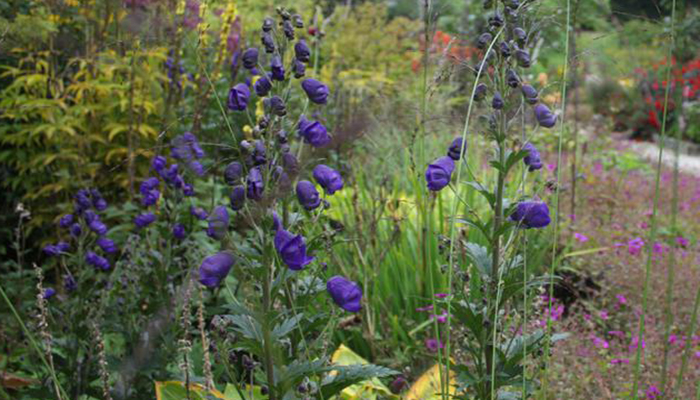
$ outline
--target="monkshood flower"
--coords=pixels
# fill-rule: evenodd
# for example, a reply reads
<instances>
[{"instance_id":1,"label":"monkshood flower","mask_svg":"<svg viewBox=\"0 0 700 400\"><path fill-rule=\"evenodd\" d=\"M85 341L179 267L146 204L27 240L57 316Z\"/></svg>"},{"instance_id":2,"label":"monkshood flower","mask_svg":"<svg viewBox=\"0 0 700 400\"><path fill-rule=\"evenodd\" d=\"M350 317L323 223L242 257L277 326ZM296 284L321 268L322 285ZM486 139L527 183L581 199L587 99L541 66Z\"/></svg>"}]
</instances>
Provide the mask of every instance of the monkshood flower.
<instances>
[{"instance_id":1,"label":"monkshood flower","mask_svg":"<svg viewBox=\"0 0 700 400\"><path fill-rule=\"evenodd\" d=\"M287 192L291 187L291 180L288 175L285 171L283 167L279 166L275 166L272 171L271 175L273 182L277 182L277 189L283 192Z\"/></svg>"},{"instance_id":2,"label":"monkshood flower","mask_svg":"<svg viewBox=\"0 0 700 400\"><path fill-rule=\"evenodd\" d=\"M490 33L487 32L480 35L477 40L477 48L484 50L490 43L492 41L493 37Z\"/></svg>"},{"instance_id":3,"label":"monkshood flower","mask_svg":"<svg viewBox=\"0 0 700 400\"><path fill-rule=\"evenodd\" d=\"M500 93L499 92L495 92L495 93L492 100L492 108L496 110L501 110L504 106L504 101Z\"/></svg>"},{"instance_id":4,"label":"monkshood flower","mask_svg":"<svg viewBox=\"0 0 700 400\"><path fill-rule=\"evenodd\" d=\"M67 214L63 216L62 216L59 221L59 225L60 227L65 229L70 227L74 220L74 215L72 214Z\"/></svg>"},{"instance_id":5,"label":"monkshood flower","mask_svg":"<svg viewBox=\"0 0 700 400\"><path fill-rule=\"evenodd\" d=\"M282 24L283 32L286 38L290 41L294 40L295 37L295 33L294 28L290 20L284 20Z\"/></svg>"},{"instance_id":6,"label":"monkshood flower","mask_svg":"<svg viewBox=\"0 0 700 400\"><path fill-rule=\"evenodd\" d=\"M181 240L185 238L186 234L185 226L181 223L177 223L173 226L172 230L172 234L176 239Z\"/></svg>"},{"instance_id":7,"label":"monkshood flower","mask_svg":"<svg viewBox=\"0 0 700 400\"><path fill-rule=\"evenodd\" d=\"M455 166L453 159L447 155L439 158L429 165L425 173L428 189L432 191L438 191L447 186L450 182L451 176Z\"/></svg>"},{"instance_id":8,"label":"monkshood flower","mask_svg":"<svg viewBox=\"0 0 700 400\"><path fill-rule=\"evenodd\" d=\"M89 197L89 192L81 188L74 197L75 202L75 206L76 212L80 214L84 211L89 209L92 207L92 203Z\"/></svg>"},{"instance_id":9,"label":"monkshood flower","mask_svg":"<svg viewBox=\"0 0 700 400\"><path fill-rule=\"evenodd\" d=\"M43 299L47 300L54 296L56 293L55 289L49 287L45 289L43 295Z\"/></svg>"},{"instance_id":10,"label":"monkshood flower","mask_svg":"<svg viewBox=\"0 0 700 400\"><path fill-rule=\"evenodd\" d=\"M324 84L317 80L312 78L304 79L301 84L303 89L307 95L310 101L317 104L326 104L329 93L329 88Z\"/></svg>"},{"instance_id":11,"label":"monkshood flower","mask_svg":"<svg viewBox=\"0 0 700 400\"><path fill-rule=\"evenodd\" d=\"M103 270L109 270L110 266L109 262L106 258L102 257L91 251L87 251L85 258L86 262L91 265L95 268Z\"/></svg>"},{"instance_id":12,"label":"monkshood flower","mask_svg":"<svg viewBox=\"0 0 700 400\"><path fill-rule=\"evenodd\" d=\"M85 222L89 224L96 220L99 220L99 217L94 211L90 210L86 210L83 214L83 218L85 221Z\"/></svg>"},{"instance_id":13,"label":"monkshood flower","mask_svg":"<svg viewBox=\"0 0 700 400\"><path fill-rule=\"evenodd\" d=\"M511 214L509 218L511 221L518 222L519 226L527 229L534 228L543 228L550 224L549 209L545 202L537 201L524 201L517 204L515 211Z\"/></svg>"},{"instance_id":14,"label":"monkshood flower","mask_svg":"<svg viewBox=\"0 0 700 400\"><path fill-rule=\"evenodd\" d=\"M337 171L323 164L318 164L313 170L313 175L314 179L318 182L327 194L332 195L337 191L343 188L343 182L341 174Z\"/></svg>"},{"instance_id":15,"label":"monkshood flower","mask_svg":"<svg viewBox=\"0 0 700 400\"><path fill-rule=\"evenodd\" d=\"M281 117L286 116L287 112L285 104L282 98L278 96L272 96L272 97L264 99L263 103L265 108L272 114Z\"/></svg>"},{"instance_id":16,"label":"monkshood flower","mask_svg":"<svg viewBox=\"0 0 700 400\"><path fill-rule=\"evenodd\" d=\"M553 114L547 106L539 102L534 108L535 116L540 126L547 128L552 128L556 123L557 118L555 114Z\"/></svg>"},{"instance_id":17,"label":"monkshood flower","mask_svg":"<svg viewBox=\"0 0 700 400\"><path fill-rule=\"evenodd\" d=\"M142 228L146 227L152 223L155 222L156 218L155 214L150 212L148 212L139 215L135 217L134 222L135 223L137 227Z\"/></svg>"},{"instance_id":18,"label":"monkshood flower","mask_svg":"<svg viewBox=\"0 0 700 400\"><path fill-rule=\"evenodd\" d=\"M228 185L232 186L238 183L243 175L243 167L241 163L236 161L233 161L227 165L224 171L224 179Z\"/></svg>"},{"instance_id":19,"label":"monkshood flower","mask_svg":"<svg viewBox=\"0 0 700 400\"><path fill-rule=\"evenodd\" d=\"M92 204L95 209L99 211L104 211L107 207L107 203L105 199L101 196L100 192L96 189L90 189L90 193L92 201Z\"/></svg>"},{"instance_id":20,"label":"monkshood flower","mask_svg":"<svg viewBox=\"0 0 700 400\"><path fill-rule=\"evenodd\" d=\"M497 12L491 17L489 17L488 21L490 26L496 28L500 28L504 23L503 17Z\"/></svg>"},{"instance_id":21,"label":"monkshood flower","mask_svg":"<svg viewBox=\"0 0 700 400\"><path fill-rule=\"evenodd\" d=\"M77 283L72 275L65 275L64 278L64 288L69 292L75 291L77 288Z\"/></svg>"},{"instance_id":22,"label":"monkshood flower","mask_svg":"<svg viewBox=\"0 0 700 400\"><path fill-rule=\"evenodd\" d=\"M96 242L99 247L106 253L110 254L115 253L119 250L118 249L114 241L105 237L99 237Z\"/></svg>"},{"instance_id":23,"label":"monkshood flower","mask_svg":"<svg viewBox=\"0 0 700 400\"><path fill-rule=\"evenodd\" d=\"M254 89L257 95L261 97L265 96L270 92L272 88L272 84L268 76L262 76L256 80L254 85Z\"/></svg>"},{"instance_id":24,"label":"monkshood flower","mask_svg":"<svg viewBox=\"0 0 700 400\"><path fill-rule=\"evenodd\" d=\"M227 105L230 110L237 111L243 111L247 108L247 104L250 96L250 91L247 85L240 83L231 88L229 92L228 101Z\"/></svg>"},{"instance_id":25,"label":"monkshood flower","mask_svg":"<svg viewBox=\"0 0 700 400\"><path fill-rule=\"evenodd\" d=\"M313 183L306 180L302 180L297 183L296 190L297 197L300 203L305 209L309 211L315 209L319 206L321 201L319 193Z\"/></svg>"},{"instance_id":26,"label":"monkshood flower","mask_svg":"<svg viewBox=\"0 0 700 400\"><path fill-rule=\"evenodd\" d=\"M82 232L82 228L80 224L76 222L77 223L73 223L70 228L70 234L75 237L79 237L80 236Z\"/></svg>"},{"instance_id":27,"label":"monkshood flower","mask_svg":"<svg viewBox=\"0 0 700 400\"><path fill-rule=\"evenodd\" d=\"M517 27L513 29L513 36L520 45L524 44L527 38L527 34L526 34L525 30L519 27Z\"/></svg>"},{"instance_id":28,"label":"monkshood flower","mask_svg":"<svg viewBox=\"0 0 700 400\"><path fill-rule=\"evenodd\" d=\"M70 245L66 242L61 241L56 244L56 247L60 253L67 253L70 249Z\"/></svg>"},{"instance_id":29,"label":"monkshood flower","mask_svg":"<svg viewBox=\"0 0 700 400\"><path fill-rule=\"evenodd\" d=\"M272 57L270 65L271 72L271 76L273 80L282 81L285 79L285 70L280 56L276 55Z\"/></svg>"},{"instance_id":30,"label":"monkshood flower","mask_svg":"<svg viewBox=\"0 0 700 400\"><path fill-rule=\"evenodd\" d=\"M294 77L298 79L304 77L305 75L306 67L304 63L296 59L292 61L292 71L294 75Z\"/></svg>"},{"instance_id":31,"label":"monkshood flower","mask_svg":"<svg viewBox=\"0 0 700 400\"><path fill-rule=\"evenodd\" d=\"M479 83L476 87L473 98L475 101L479 101L483 100L486 96L487 92L487 85L483 83Z\"/></svg>"},{"instance_id":32,"label":"monkshood flower","mask_svg":"<svg viewBox=\"0 0 700 400\"><path fill-rule=\"evenodd\" d=\"M51 244L46 246L42 249L45 255L52 257L59 255L60 253L58 246Z\"/></svg>"},{"instance_id":33,"label":"monkshood flower","mask_svg":"<svg viewBox=\"0 0 700 400\"><path fill-rule=\"evenodd\" d=\"M229 223L229 217L228 212L225 206L216 206L210 215L208 221L207 235L212 238L219 240L223 239L228 229Z\"/></svg>"},{"instance_id":34,"label":"monkshood flower","mask_svg":"<svg viewBox=\"0 0 700 400\"><path fill-rule=\"evenodd\" d=\"M206 220L208 216L207 212L202 208L201 207L197 207L191 206L190 209L190 214L199 220Z\"/></svg>"},{"instance_id":35,"label":"monkshood flower","mask_svg":"<svg viewBox=\"0 0 700 400\"><path fill-rule=\"evenodd\" d=\"M274 53L275 49L275 45L274 40L271 33L269 32L264 32L261 38L261 42L265 48L266 52L270 54Z\"/></svg>"},{"instance_id":36,"label":"monkshood flower","mask_svg":"<svg viewBox=\"0 0 700 400\"><path fill-rule=\"evenodd\" d=\"M501 42L499 46L502 57L507 58L511 56L511 49L507 42Z\"/></svg>"},{"instance_id":37,"label":"monkshood flower","mask_svg":"<svg viewBox=\"0 0 700 400\"><path fill-rule=\"evenodd\" d=\"M274 241L275 248L283 262L292 270L296 271L301 270L316 258L311 257L306 254L306 246L305 241L302 235L294 235L283 229L279 223L276 223L277 228Z\"/></svg>"},{"instance_id":38,"label":"monkshood flower","mask_svg":"<svg viewBox=\"0 0 700 400\"><path fill-rule=\"evenodd\" d=\"M293 14L292 16L292 20L294 24L295 27L300 29L304 27L304 24L303 19L300 14Z\"/></svg>"},{"instance_id":39,"label":"monkshood flower","mask_svg":"<svg viewBox=\"0 0 700 400\"><path fill-rule=\"evenodd\" d=\"M526 102L531 105L537 104L538 100L538 93L536 89L530 85L529 84L526 84L522 85L521 90Z\"/></svg>"},{"instance_id":40,"label":"monkshood flower","mask_svg":"<svg viewBox=\"0 0 700 400\"><path fill-rule=\"evenodd\" d=\"M233 210L237 211L243 208L245 203L246 193L246 188L242 185L234 186L229 194L230 205Z\"/></svg>"},{"instance_id":41,"label":"monkshood flower","mask_svg":"<svg viewBox=\"0 0 700 400\"><path fill-rule=\"evenodd\" d=\"M523 159L524 163L528 166L529 171L533 171L541 169L543 165L541 159L539 151L531 143L527 143L522 149L528 151L528 155Z\"/></svg>"},{"instance_id":42,"label":"monkshood flower","mask_svg":"<svg viewBox=\"0 0 700 400\"><path fill-rule=\"evenodd\" d=\"M508 85L512 88L516 88L518 87L520 83L520 79L516 72L512 69L508 69L506 73L506 81Z\"/></svg>"},{"instance_id":43,"label":"monkshood flower","mask_svg":"<svg viewBox=\"0 0 700 400\"><path fill-rule=\"evenodd\" d=\"M99 235L103 235L107 233L107 226L102 222L98 219L94 219L93 221L89 223L89 228L95 233Z\"/></svg>"},{"instance_id":44,"label":"monkshood flower","mask_svg":"<svg viewBox=\"0 0 700 400\"><path fill-rule=\"evenodd\" d=\"M526 51L521 49L517 49L515 53L515 57L519 66L523 68L529 68L531 65L531 59L529 53Z\"/></svg>"},{"instance_id":45,"label":"monkshood flower","mask_svg":"<svg viewBox=\"0 0 700 400\"><path fill-rule=\"evenodd\" d=\"M140 188L140 192L142 196L141 200L141 204L145 207L156 204L157 201L160 196L160 192L157 189L160 183L157 177L150 177L141 183Z\"/></svg>"},{"instance_id":46,"label":"monkshood flower","mask_svg":"<svg viewBox=\"0 0 700 400\"><path fill-rule=\"evenodd\" d=\"M358 312L361 310L362 290L357 284L341 276L334 276L327 281L327 291L335 303L344 310L351 312Z\"/></svg>"},{"instance_id":47,"label":"monkshood flower","mask_svg":"<svg viewBox=\"0 0 700 400\"><path fill-rule=\"evenodd\" d=\"M232 254L225 252L221 252L204 259L199 269L199 282L203 285L209 288L216 288L225 278L236 261Z\"/></svg>"},{"instance_id":48,"label":"monkshood flower","mask_svg":"<svg viewBox=\"0 0 700 400\"><path fill-rule=\"evenodd\" d=\"M254 48L249 48L243 53L242 60L244 68L250 70L256 67L258 63L258 58L259 52L257 48L253 47Z\"/></svg>"},{"instance_id":49,"label":"monkshood flower","mask_svg":"<svg viewBox=\"0 0 700 400\"><path fill-rule=\"evenodd\" d=\"M262 198L264 187L263 177L261 172L260 167L255 167L250 170L248 176L246 180L247 188L247 193L246 191L247 198L254 200L259 200Z\"/></svg>"},{"instance_id":50,"label":"monkshood flower","mask_svg":"<svg viewBox=\"0 0 700 400\"><path fill-rule=\"evenodd\" d=\"M299 61L304 63L308 63L310 59L310 50L304 39L300 39L294 46L295 54L295 58Z\"/></svg>"},{"instance_id":51,"label":"monkshood flower","mask_svg":"<svg viewBox=\"0 0 700 400\"><path fill-rule=\"evenodd\" d=\"M453 140L453 141L448 149L448 151L447 155L452 159L456 161L460 160L462 151L463 141L462 137L458 137ZM466 145L464 151L466 152Z\"/></svg>"},{"instance_id":52,"label":"monkshood flower","mask_svg":"<svg viewBox=\"0 0 700 400\"><path fill-rule=\"evenodd\" d=\"M270 17L266 17L265 19L264 17L262 28L261 28L263 32L269 32L273 29L274 25L274 19Z\"/></svg>"},{"instance_id":53,"label":"monkshood flower","mask_svg":"<svg viewBox=\"0 0 700 400\"><path fill-rule=\"evenodd\" d=\"M305 142L310 144L315 147L322 147L328 144L331 140L326 128L318 121L309 121L303 114L299 120L298 124L299 134L303 137Z\"/></svg>"}]
</instances>

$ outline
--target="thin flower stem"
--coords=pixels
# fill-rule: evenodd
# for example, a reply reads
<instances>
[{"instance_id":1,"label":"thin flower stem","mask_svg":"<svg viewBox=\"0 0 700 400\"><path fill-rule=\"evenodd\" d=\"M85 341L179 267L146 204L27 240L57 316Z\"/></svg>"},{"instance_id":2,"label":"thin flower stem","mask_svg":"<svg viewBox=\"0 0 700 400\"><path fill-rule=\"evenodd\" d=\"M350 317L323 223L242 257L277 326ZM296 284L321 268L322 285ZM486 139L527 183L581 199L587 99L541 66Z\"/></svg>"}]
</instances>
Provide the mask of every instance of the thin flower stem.
<instances>
[{"instance_id":1,"label":"thin flower stem","mask_svg":"<svg viewBox=\"0 0 700 400\"><path fill-rule=\"evenodd\" d=\"M567 86L570 43L571 13L571 0L566 0L566 20L565 59L562 77L561 102L562 100L562 116L558 138L556 186L554 200L554 210L551 261L549 273L548 304L548 313L545 314L546 320L546 333L544 355L546 368L549 364L551 356L551 334L552 326L550 313L553 305L554 275L559 259L556 255L558 243L559 211L559 203L561 175L562 168L561 163L562 156L563 138L565 123ZM549 384L549 376L546 371L543 380L543 393L546 397Z\"/></svg>"},{"instance_id":2,"label":"thin flower stem","mask_svg":"<svg viewBox=\"0 0 700 400\"><path fill-rule=\"evenodd\" d=\"M671 60L675 44L675 32L676 0L673 0L672 5L671 27L670 38L670 45L668 46L666 80L669 84L665 87L664 106L661 131L661 138L656 169L655 188L652 213L650 225L651 229L649 237L646 245L647 256L645 268L645 276L643 289L642 306L642 311L637 338L639 343L637 347L634 371L634 378L632 391L633 399L637 400L641 367L641 356L644 342L645 324L646 313L648 308L648 295L650 282L652 258L653 258L653 243L655 242L658 228L657 215L659 203L661 169L666 136L666 126L669 96L671 84L670 79L672 64Z\"/></svg>"},{"instance_id":3,"label":"thin flower stem","mask_svg":"<svg viewBox=\"0 0 700 400\"><path fill-rule=\"evenodd\" d=\"M684 346L680 370L679 371L677 376L675 385L673 393L679 393L680 387L681 386L687 365L689 355L693 348L693 346L687 345ZM700 288L699 286L697 290L690 322L686 334L687 340L692 340L692 336L695 331L695 328L698 315L698 312L700 308Z\"/></svg>"}]
</instances>

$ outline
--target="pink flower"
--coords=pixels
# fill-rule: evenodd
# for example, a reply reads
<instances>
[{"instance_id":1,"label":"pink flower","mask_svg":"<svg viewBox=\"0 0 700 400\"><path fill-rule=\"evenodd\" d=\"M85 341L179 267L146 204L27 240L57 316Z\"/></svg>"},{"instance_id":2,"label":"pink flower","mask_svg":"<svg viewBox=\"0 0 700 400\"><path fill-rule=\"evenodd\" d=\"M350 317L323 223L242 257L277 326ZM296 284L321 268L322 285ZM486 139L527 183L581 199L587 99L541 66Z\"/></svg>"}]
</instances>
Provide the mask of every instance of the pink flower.
<instances>
[{"instance_id":1,"label":"pink flower","mask_svg":"<svg viewBox=\"0 0 700 400\"><path fill-rule=\"evenodd\" d=\"M647 399L655 399L660 397L657 397L661 395L661 393L654 385L650 385L647 389L645 393Z\"/></svg>"},{"instance_id":2,"label":"pink flower","mask_svg":"<svg viewBox=\"0 0 700 400\"><path fill-rule=\"evenodd\" d=\"M609 316L607 310L604 310L600 311L599 315L602 320L608 320L609 318Z\"/></svg>"},{"instance_id":3,"label":"pink flower","mask_svg":"<svg viewBox=\"0 0 700 400\"><path fill-rule=\"evenodd\" d=\"M428 305L428 306L421 307L414 309L419 312L431 311L433 310L433 306L432 305Z\"/></svg>"},{"instance_id":4,"label":"pink flower","mask_svg":"<svg viewBox=\"0 0 700 400\"><path fill-rule=\"evenodd\" d=\"M643 247L645 243L643 239L638 237L631 240L627 243L628 247L628 250L629 254L634 256L640 254L641 250Z\"/></svg>"},{"instance_id":5,"label":"pink flower","mask_svg":"<svg viewBox=\"0 0 700 400\"><path fill-rule=\"evenodd\" d=\"M627 304L627 300L625 296L621 294L620 294L616 295L616 297L619 305L625 305Z\"/></svg>"},{"instance_id":6,"label":"pink flower","mask_svg":"<svg viewBox=\"0 0 700 400\"><path fill-rule=\"evenodd\" d=\"M630 360L626 358L614 358L610 360L610 364L614 365L619 364L629 364L630 362Z\"/></svg>"},{"instance_id":7,"label":"pink flower","mask_svg":"<svg viewBox=\"0 0 700 400\"><path fill-rule=\"evenodd\" d=\"M624 338L625 335L623 331L618 331L612 330L614 331L608 331L608 334L612 336L614 336L620 338Z\"/></svg>"},{"instance_id":8,"label":"pink flower","mask_svg":"<svg viewBox=\"0 0 700 400\"><path fill-rule=\"evenodd\" d=\"M574 214L569 214L569 217L572 222L575 222L576 220L576 215Z\"/></svg>"},{"instance_id":9,"label":"pink flower","mask_svg":"<svg viewBox=\"0 0 700 400\"><path fill-rule=\"evenodd\" d=\"M550 171L554 171L556 169L557 165L558 164L552 163L548 164L547 165L547 169Z\"/></svg>"},{"instance_id":10,"label":"pink flower","mask_svg":"<svg viewBox=\"0 0 700 400\"><path fill-rule=\"evenodd\" d=\"M700 359L700 351L696 351L695 353L695 357L699 359Z\"/></svg>"},{"instance_id":11,"label":"pink flower","mask_svg":"<svg viewBox=\"0 0 700 400\"><path fill-rule=\"evenodd\" d=\"M439 323L445 323L447 320L447 315L448 315L446 311L443 311L443 313L439 315L438 315L435 314L431 315L431 319L435 319L436 318Z\"/></svg>"},{"instance_id":12,"label":"pink flower","mask_svg":"<svg viewBox=\"0 0 700 400\"><path fill-rule=\"evenodd\" d=\"M676 335L675 334L671 334L673 335L670 335L668 340L669 344L673 344L677 342L678 339Z\"/></svg>"},{"instance_id":13,"label":"pink flower","mask_svg":"<svg viewBox=\"0 0 700 400\"><path fill-rule=\"evenodd\" d=\"M593 334L591 338L593 342L593 344L596 348L597 347L606 349L609 348L609 343L605 340L594 335Z\"/></svg>"},{"instance_id":14,"label":"pink flower","mask_svg":"<svg viewBox=\"0 0 700 400\"><path fill-rule=\"evenodd\" d=\"M639 226L640 229L644 229L645 230L649 228L648 222L644 221L640 223Z\"/></svg>"},{"instance_id":15,"label":"pink flower","mask_svg":"<svg viewBox=\"0 0 700 400\"><path fill-rule=\"evenodd\" d=\"M437 352L439 348L440 349L444 348L444 344L436 339L432 338L428 338L430 339L426 339L425 344L426 348L430 351L433 352Z\"/></svg>"},{"instance_id":16,"label":"pink flower","mask_svg":"<svg viewBox=\"0 0 700 400\"><path fill-rule=\"evenodd\" d=\"M632 342L629 346L629 351L632 351L638 348L639 341L638 337L634 337L632 340ZM644 349L645 347L645 342L642 338L641 344L641 348Z\"/></svg>"},{"instance_id":17,"label":"pink flower","mask_svg":"<svg viewBox=\"0 0 700 400\"><path fill-rule=\"evenodd\" d=\"M449 294L447 293L436 293L435 296L436 298L443 299L447 297L448 297Z\"/></svg>"},{"instance_id":18,"label":"pink flower","mask_svg":"<svg viewBox=\"0 0 700 400\"><path fill-rule=\"evenodd\" d=\"M574 233L574 236L576 240L582 243L586 242L590 239L585 235L580 233Z\"/></svg>"},{"instance_id":19,"label":"pink flower","mask_svg":"<svg viewBox=\"0 0 700 400\"><path fill-rule=\"evenodd\" d=\"M689 240L681 236L680 236L676 238L676 243L680 246L685 248L686 247L689 245Z\"/></svg>"},{"instance_id":20,"label":"pink flower","mask_svg":"<svg viewBox=\"0 0 700 400\"><path fill-rule=\"evenodd\" d=\"M662 244L658 242L653 244L653 253L659 255L663 255L666 251L666 247Z\"/></svg>"}]
</instances>

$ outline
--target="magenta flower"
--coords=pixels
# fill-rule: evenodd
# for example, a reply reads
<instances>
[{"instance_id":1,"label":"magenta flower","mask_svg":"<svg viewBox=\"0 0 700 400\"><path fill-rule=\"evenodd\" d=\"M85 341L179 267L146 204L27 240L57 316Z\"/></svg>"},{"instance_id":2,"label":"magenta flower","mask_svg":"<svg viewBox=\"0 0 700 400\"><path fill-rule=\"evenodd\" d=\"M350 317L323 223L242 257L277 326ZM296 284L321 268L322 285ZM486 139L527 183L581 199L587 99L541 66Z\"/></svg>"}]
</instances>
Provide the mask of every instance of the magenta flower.
<instances>
[{"instance_id":1,"label":"magenta flower","mask_svg":"<svg viewBox=\"0 0 700 400\"><path fill-rule=\"evenodd\" d=\"M415 309L418 312L422 312L429 311L433 310L433 305L427 305L429 306L419 307Z\"/></svg>"},{"instance_id":2,"label":"magenta flower","mask_svg":"<svg viewBox=\"0 0 700 400\"><path fill-rule=\"evenodd\" d=\"M625 296L620 294L616 295L616 297L619 305L625 305L627 304L627 300Z\"/></svg>"},{"instance_id":3,"label":"magenta flower","mask_svg":"<svg viewBox=\"0 0 700 400\"><path fill-rule=\"evenodd\" d=\"M643 239L638 237L633 239L628 242L628 252L629 254L634 256L640 254L641 251L645 243Z\"/></svg>"},{"instance_id":4,"label":"magenta flower","mask_svg":"<svg viewBox=\"0 0 700 400\"><path fill-rule=\"evenodd\" d=\"M574 233L574 236L576 240L582 243L586 242L590 239L585 235L580 233Z\"/></svg>"},{"instance_id":5,"label":"magenta flower","mask_svg":"<svg viewBox=\"0 0 700 400\"><path fill-rule=\"evenodd\" d=\"M630 360L626 358L614 358L610 360L610 364L612 365L625 364L629 364L630 362Z\"/></svg>"},{"instance_id":6,"label":"magenta flower","mask_svg":"<svg viewBox=\"0 0 700 400\"><path fill-rule=\"evenodd\" d=\"M426 339L425 344L426 348L430 351L432 352L436 352L440 349L444 349L444 344L440 341L436 339L432 338L428 338L430 339Z\"/></svg>"}]
</instances>

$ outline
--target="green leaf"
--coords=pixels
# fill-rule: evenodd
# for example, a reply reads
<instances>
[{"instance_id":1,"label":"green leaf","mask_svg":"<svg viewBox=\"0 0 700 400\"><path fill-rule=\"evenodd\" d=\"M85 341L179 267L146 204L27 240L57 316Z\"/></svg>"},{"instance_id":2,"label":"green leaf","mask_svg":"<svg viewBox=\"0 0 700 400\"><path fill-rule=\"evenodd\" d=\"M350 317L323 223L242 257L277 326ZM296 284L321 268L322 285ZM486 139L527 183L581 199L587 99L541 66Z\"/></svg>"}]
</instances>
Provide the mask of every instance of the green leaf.
<instances>
[{"instance_id":1,"label":"green leaf","mask_svg":"<svg viewBox=\"0 0 700 400\"><path fill-rule=\"evenodd\" d=\"M281 339L289 333L297 326L299 322L303 317L303 313L299 313L299 314L287 319L280 324L277 324L273 329L271 333L273 339Z\"/></svg>"},{"instance_id":2,"label":"green leaf","mask_svg":"<svg viewBox=\"0 0 700 400\"><path fill-rule=\"evenodd\" d=\"M167 381L163 382L155 382L156 400L178 400L187 399L187 391L183 382L177 381ZM190 384L189 389L189 399L194 400L223 399L228 399L223 394L216 390L207 391L202 385L196 384Z\"/></svg>"},{"instance_id":3,"label":"green leaf","mask_svg":"<svg viewBox=\"0 0 700 400\"><path fill-rule=\"evenodd\" d=\"M334 373L329 374L321 383L321 392L323 398L329 398L339 393L345 388L349 386L368 379L385 377L398 374L398 372L388 368L371 364L366 364L362 365L334 366L332 369Z\"/></svg>"},{"instance_id":4,"label":"green leaf","mask_svg":"<svg viewBox=\"0 0 700 400\"><path fill-rule=\"evenodd\" d=\"M491 278L492 263L490 255L486 248L478 244L471 242L464 244L468 255L482 276L482 279L486 280L490 280Z\"/></svg>"}]
</instances>

